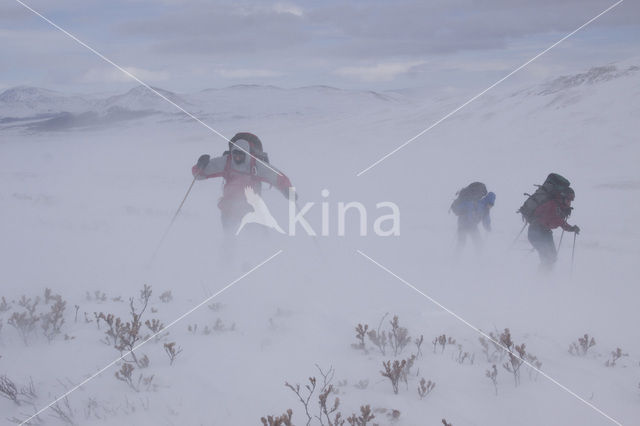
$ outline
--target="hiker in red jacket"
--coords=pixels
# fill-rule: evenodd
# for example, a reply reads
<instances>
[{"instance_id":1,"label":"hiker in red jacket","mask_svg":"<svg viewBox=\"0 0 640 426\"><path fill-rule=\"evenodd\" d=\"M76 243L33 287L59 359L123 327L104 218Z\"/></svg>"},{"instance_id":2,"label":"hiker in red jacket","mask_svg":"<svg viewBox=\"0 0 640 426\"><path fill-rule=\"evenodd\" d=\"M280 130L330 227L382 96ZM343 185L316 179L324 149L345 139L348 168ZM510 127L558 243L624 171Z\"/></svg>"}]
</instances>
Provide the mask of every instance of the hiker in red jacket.
<instances>
[{"instance_id":1,"label":"hiker in red jacket","mask_svg":"<svg viewBox=\"0 0 640 426\"><path fill-rule=\"evenodd\" d=\"M559 193L552 199L538 206L534 212L528 231L528 238L534 248L538 251L543 269L551 269L557 259L557 254L552 232L553 229L560 227L565 231L579 233L580 229L577 225L568 225L567 220L570 215L572 210L571 203L575 197L575 192L570 187Z\"/></svg>"},{"instance_id":2,"label":"hiker in red jacket","mask_svg":"<svg viewBox=\"0 0 640 426\"><path fill-rule=\"evenodd\" d=\"M223 196L219 199L218 206L221 211L221 219L224 230L229 233L233 233L237 231L243 216L253 210L247 201L244 188L251 187L256 194L260 195L263 182L276 187L285 197L289 198L289 189L292 185L288 177L268 163L268 156L263 152L261 141L254 135L250 133L238 133L230 140L229 149L222 156L213 158L206 154L202 155L192 169L193 176L199 180L220 177L224 178Z\"/></svg>"}]
</instances>

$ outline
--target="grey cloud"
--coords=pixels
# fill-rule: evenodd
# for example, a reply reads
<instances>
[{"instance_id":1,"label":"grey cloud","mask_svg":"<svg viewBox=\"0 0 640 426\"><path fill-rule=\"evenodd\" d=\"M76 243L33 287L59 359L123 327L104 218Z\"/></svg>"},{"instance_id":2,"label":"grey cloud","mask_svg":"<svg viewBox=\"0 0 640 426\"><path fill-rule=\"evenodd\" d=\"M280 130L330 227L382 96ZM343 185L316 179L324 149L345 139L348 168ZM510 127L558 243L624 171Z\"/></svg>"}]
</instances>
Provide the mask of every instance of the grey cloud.
<instances>
[{"instance_id":1,"label":"grey cloud","mask_svg":"<svg viewBox=\"0 0 640 426\"><path fill-rule=\"evenodd\" d=\"M279 2L191 0L187 2L168 0L115 0L106 12L104 4L74 0L61 0L53 5L45 0L32 0L37 8L120 65L151 70L171 76L168 87L212 87L241 82L254 82L285 85L321 83L339 85L346 81L336 70L388 67L398 63L425 61L429 64L457 55L490 57L495 54L508 57L518 53L506 47L522 46L526 42L537 49L551 40L574 29L612 3L604 0L572 0L559 2L550 0L435 0L299 1L287 1L302 14L283 13L273 6ZM107 65L34 16L23 20L25 10L4 4L0 8L0 19L3 23L5 42L2 51L3 85L17 84L98 84L86 81L93 70ZM622 45L630 49L637 44L634 40L607 40L608 29L634 25L637 32L640 13L639 3L628 0L586 30L602 36L600 48L609 51ZM431 64L412 68L403 76L420 78L431 73ZM2 14L5 9L15 15L13 20Z\"/></svg>"},{"instance_id":2,"label":"grey cloud","mask_svg":"<svg viewBox=\"0 0 640 426\"><path fill-rule=\"evenodd\" d=\"M207 3L176 7L158 17L131 21L119 27L124 35L154 38L155 49L163 53L199 55L279 54L310 56L317 54L327 57L360 60L383 60L384 58L458 52L472 50L504 47L510 40L554 31L569 32L611 4L601 0L541 1L507 0L478 1L466 0L426 1L308 2L298 3L304 11L303 15L280 14L267 8L240 6L234 3L222 3L212 7ZM602 18L598 25L619 26L638 22L640 7L634 2L620 4L619 9Z\"/></svg>"},{"instance_id":3,"label":"grey cloud","mask_svg":"<svg viewBox=\"0 0 640 426\"><path fill-rule=\"evenodd\" d=\"M535 2L527 1L459 1L435 2L378 2L371 5L340 5L312 11L310 19L332 29L335 38L345 43L338 43L338 50L345 54L369 56L376 52L380 55L407 54L428 54L503 47L512 39L547 33L553 31L570 32L613 3L597 0L558 2L544 0ZM623 3L618 10L611 13L617 17L604 16L598 25L622 25L633 22L637 24L640 13L640 8L637 4L627 5ZM629 15L635 15L635 21Z\"/></svg>"},{"instance_id":4,"label":"grey cloud","mask_svg":"<svg viewBox=\"0 0 640 426\"><path fill-rule=\"evenodd\" d=\"M4 26L16 23L16 21L23 22L27 18L29 18L31 13L25 9L17 3L12 4L4 4L0 5L0 22L2 22Z\"/></svg>"},{"instance_id":5,"label":"grey cloud","mask_svg":"<svg viewBox=\"0 0 640 426\"><path fill-rule=\"evenodd\" d=\"M157 18L132 21L121 25L119 28L124 36L149 36L156 40L154 50L166 53L200 53L209 55L224 54L246 54L285 49L301 45L310 39L302 19L295 15L260 9L250 13L231 5L218 5L214 8L202 4L202 8L190 6Z\"/></svg>"}]
</instances>

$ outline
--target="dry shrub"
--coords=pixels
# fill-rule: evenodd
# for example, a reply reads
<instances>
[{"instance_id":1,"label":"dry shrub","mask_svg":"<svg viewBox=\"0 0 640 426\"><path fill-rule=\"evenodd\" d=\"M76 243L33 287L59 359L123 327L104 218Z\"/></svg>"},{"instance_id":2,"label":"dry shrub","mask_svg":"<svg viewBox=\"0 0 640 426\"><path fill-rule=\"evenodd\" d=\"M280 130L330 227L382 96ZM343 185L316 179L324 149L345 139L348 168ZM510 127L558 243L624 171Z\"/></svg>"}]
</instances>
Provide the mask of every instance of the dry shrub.
<instances>
[{"instance_id":1,"label":"dry shrub","mask_svg":"<svg viewBox=\"0 0 640 426\"><path fill-rule=\"evenodd\" d=\"M37 398L37 394L33 380L29 377L29 382L23 386L19 386L5 374L0 377L0 395L12 401L17 405L21 406L23 402L32 403Z\"/></svg>"},{"instance_id":2,"label":"dry shrub","mask_svg":"<svg viewBox=\"0 0 640 426\"><path fill-rule=\"evenodd\" d=\"M364 325L359 323L355 328L356 332L356 338L359 343L351 344L352 348L359 350L363 350L367 355L368 351L366 348L365 337L367 333L368 329L368 324L364 324Z\"/></svg>"},{"instance_id":3,"label":"dry shrub","mask_svg":"<svg viewBox=\"0 0 640 426\"><path fill-rule=\"evenodd\" d=\"M352 414L352 416L348 417L347 420L351 426L367 426L369 422L375 418L375 416L371 410L370 405L360 406L360 415Z\"/></svg>"},{"instance_id":4,"label":"dry shrub","mask_svg":"<svg viewBox=\"0 0 640 426\"><path fill-rule=\"evenodd\" d=\"M177 356L182 352L182 348L178 347L177 347L175 342L171 342L169 343L165 343L164 346L165 352L168 356L170 360L170 365L173 365L173 363Z\"/></svg>"},{"instance_id":5,"label":"dry shrub","mask_svg":"<svg viewBox=\"0 0 640 426\"><path fill-rule=\"evenodd\" d=\"M448 338L445 334L443 334L439 336L436 336L432 342L433 346L433 352L436 353L436 349L439 344L441 348L441 353L443 353L446 347L446 345L452 345L456 344L456 340L449 336Z\"/></svg>"},{"instance_id":6,"label":"dry shrub","mask_svg":"<svg viewBox=\"0 0 640 426\"><path fill-rule=\"evenodd\" d=\"M623 357L628 357L628 353L623 353L621 349L619 347L615 349L617 350L611 351L611 359L605 362L605 366L610 367L614 367L616 366L616 362L622 358Z\"/></svg>"},{"instance_id":7,"label":"dry shrub","mask_svg":"<svg viewBox=\"0 0 640 426\"><path fill-rule=\"evenodd\" d=\"M131 363L123 362L121 366L120 370L115 372L115 378L125 383L136 392L140 392L142 390L146 390L148 391L155 390L155 386L153 382L154 375L146 376L139 374L137 380L134 377L133 373L135 368Z\"/></svg>"},{"instance_id":8,"label":"dry shrub","mask_svg":"<svg viewBox=\"0 0 640 426\"><path fill-rule=\"evenodd\" d=\"M22 312L14 312L8 320L7 323L16 329L16 330L23 340L26 346L28 344L30 335L35 331L37 322L40 320L40 316L36 312L37 306L40 301L40 297L37 297L33 300L23 295L17 304L25 310Z\"/></svg>"},{"instance_id":9,"label":"dry shrub","mask_svg":"<svg viewBox=\"0 0 640 426\"><path fill-rule=\"evenodd\" d=\"M486 370L486 377L488 377L491 381L494 387L496 396L497 396L498 392L497 383L497 377L498 371L495 364L494 363L491 370Z\"/></svg>"},{"instance_id":10,"label":"dry shrub","mask_svg":"<svg viewBox=\"0 0 640 426\"><path fill-rule=\"evenodd\" d=\"M94 313L99 327L99 321L102 320L107 324L108 328L105 332L106 338L104 342L112 346L122 354L130 354L137 366L142 368L146 366L144 360L139 359L133 351L139 342L148 339L148 336L144 335L141 330L143 324L142 317L148 305L152 292L151 287L145 284L140 293L140 299L141 307L139 313L134 304L134 299L130 298L129 303L131 320L126 322L112 314L106 314L102 312L100 314ZM161 330L163 326L159 321L155 320L152 322L147 321L147 327L154 327ZM148 365L148 357L146 363Z\"/></svg>"},{"instance_id":11,"label":"dry shrub","mask_svg":"<svg viewBox=\"0 0 640 426\"><path fill-rule=\"evenodd\" d=\"M355 349L362 350L368 355L368 350L366 346L365 335L384 357L386 354L387 346L389 346L393 352L394 356L400 355L408 344L412 341L407 328L400 326L399 320L397 315L392 316L394 317L389 322L390 327L387 331L383 329L384 321L389 314L387 312L381 319L376 330L369 329L368 324L359 324L355 327L357 343L350 345ZM420 339L416 339L415 343L418 347L418 351L420 354L420 346L423 340L422 335Z\"/></svg>"},{"instance_id":12,"label":"dry shrub","mask_svg":"<svg viewBox=\"0 0 640 426\"><path fill-rule=\"evenodd\" d=\"M585 333L583 337L578 338L577 342L572 342L569 348L569 353L575 356L585 356L590 348L596 345L596 342L594 338Z\"/></svg>"},{"instance_id":13,"label":"dry shrub","mask_svg":"<svg viewBox=\"0 0 640 426\"><path fill-rule=\"evenodd\" d=\"M55 302L51 307L49 312L41 316L41 325L43 333L50 343L57 335L61 334L61 329L65 321L64 316L64 312L66 308L66 302L59 296L53 298Z\"/></svg>"},{"instance_id":14,"label":"dry shrub","mask_svg":"<svg viewBox=\"0 0 640 426\"><path fill-rule=\"evenodd\" d=\"M424 398L433 391L436 385L435 382L430 381L432 380L427 381L423 378L421 378L419 385L417 389L420 399Z\"/></svg>"},{"instance_id":15,"label":"dry shrub","mask_svg":"<svg viewBox=\"0 0 640 426\"><path fill-rule=\"evenodd\" d=\"M170 290L163 292L159 297L160 301L164 303L168 303L172 301L173 299L172 292Z\"/></svg>"},{"instance_id":16,"label":"dry shrub","mask_svg":"<svg viewBox=\"0 0 640 426\"><path fill-rule=\"evenodd\" d=\"M413 355L407 359L399 360L394 360L393 363L389 360L383 363L384 371L380 371L381 375L388 378L390 380L394 394L398 394L400 380L404 381L408 385L408 376L417 356Z\"/></svg>"},{"instance_id":17,"label":"dry shrub","mask_svg":"<svg viewBox=\"0 0 640 426\"><path fill-rule=\"evenodd\" d=\"M292 420L293 412L290 408L285 413L280 416L276 417L270 415L266 417L261 417L261 421L264 426L293 426Z\"/></svg>"}]
</instances>

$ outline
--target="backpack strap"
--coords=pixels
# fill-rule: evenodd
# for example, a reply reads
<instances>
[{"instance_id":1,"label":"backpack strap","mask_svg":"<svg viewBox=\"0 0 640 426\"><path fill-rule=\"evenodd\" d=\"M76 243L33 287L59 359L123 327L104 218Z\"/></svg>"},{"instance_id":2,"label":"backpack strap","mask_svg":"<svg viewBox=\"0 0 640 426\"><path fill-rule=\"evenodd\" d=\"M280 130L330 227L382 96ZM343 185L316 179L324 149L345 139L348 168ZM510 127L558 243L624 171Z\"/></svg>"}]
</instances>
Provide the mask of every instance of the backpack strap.
<instances>
[{"instance_id":1,"label":"backpack strap","mask_svg":"<svg viewBox=\"0 0 640 426\"><path fill-rule=\"evenodd\" d=\"M254 156L253 155L249 157L250 161L249 160L250 170L250 174L254 177L258 176L257 175L256 160Z\"/></svg>"}]
</instances>

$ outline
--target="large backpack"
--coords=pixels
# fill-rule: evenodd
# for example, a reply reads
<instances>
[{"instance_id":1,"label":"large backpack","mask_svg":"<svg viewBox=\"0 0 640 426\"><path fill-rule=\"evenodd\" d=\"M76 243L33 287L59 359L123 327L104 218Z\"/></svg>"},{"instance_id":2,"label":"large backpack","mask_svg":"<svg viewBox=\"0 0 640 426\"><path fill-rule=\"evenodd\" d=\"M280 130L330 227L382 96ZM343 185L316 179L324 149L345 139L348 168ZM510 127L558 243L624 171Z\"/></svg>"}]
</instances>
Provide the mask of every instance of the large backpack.
<instances>
[{"instance_id":1,"label":"large backpack","mask_svg":"<svg viewBox=\"0 0 640 426\"><path fill-rule=\"evenodd\" d=\"M524 221L531 223L533 219L535 210L542 204L565 192L570 188L570 181L558 174L554 173L550 173L542 185L535 185L537 188L533 194L524 193L527 198L522 206L516 212L521 214Z\"/></svg>"},{"instance_id":2,"label":"large backpack","mask_svg":"<svg viewBox=\"0 0 640 426\"><path fill-rule=\"evenodd\" d=\"M465 213L467 209L465 208L472 202L477 202L488 193L485 183L480 182L474 182L456 192L456 198L451 205L450 209L455 215L459 216Z\"/></svg>"},{"instance_id":3,"label":"large backpack","mask_svg":"<svg viewBox=\"0 0 640 426\"><path fill-rule=\"evenodd\" d=\"M255 157L266 163L269 163L268 155L263 149L262 143L259 138L255 135L251 133L245 132L240 132L235 135L229 142L229 150L223 154L227 154L232 151L233 145L236 141L243 140L249 142L250 148L250 154Z\"/></svg>"}]
</instances>

